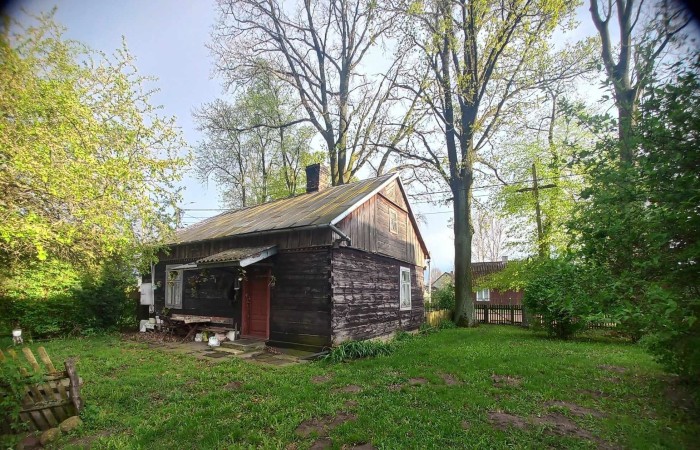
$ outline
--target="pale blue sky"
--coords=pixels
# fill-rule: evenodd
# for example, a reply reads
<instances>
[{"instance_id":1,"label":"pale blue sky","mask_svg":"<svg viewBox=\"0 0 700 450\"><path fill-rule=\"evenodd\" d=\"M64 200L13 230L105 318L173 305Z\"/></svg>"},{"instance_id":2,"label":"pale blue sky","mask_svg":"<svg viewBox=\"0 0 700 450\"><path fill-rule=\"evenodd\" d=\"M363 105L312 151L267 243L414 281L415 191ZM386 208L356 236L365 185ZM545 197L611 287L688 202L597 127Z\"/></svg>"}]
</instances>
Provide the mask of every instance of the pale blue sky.
<instances>
[{"instance_id":1,"label":"pale blue sky","mask_svg":"<svg viewBox=\"0 0 700 450\"><path fill-rule=\"evenodd\" d=\"M119 1L53 0L20 0L11 5L9 12L17 18L19 7L34 14L49 11L54 5L58 7L55 20L67 28L67 37L80 41L97 50L111 52L120 47L123 35L131 52L137 59L137 66L142 75L156 76L159 80L156 85L160 90L153 98L155 104L163 105L165 115L175 115L189 145L195 145L199 137L191 114L194 108L222 94L219 81L211 78L212 62L205 44L210 38L210 30L216 19L214 0L123 0ZM450 207L415 204L414 211L425 213L427 223L421 224L422 233L432 254L434 265L446 271L453 267L453 232L446 226L451 213L442 213ZM188 175L185 180L184 207L200 209L217 208L219 197L215 185L204 186ZM578 15L584 26L571 38L579 38L592 32L586 9L581 7ZM195 217L216 214L212 212L188 212L187 223L193 222Z\"/></svg>"}]
</instances>

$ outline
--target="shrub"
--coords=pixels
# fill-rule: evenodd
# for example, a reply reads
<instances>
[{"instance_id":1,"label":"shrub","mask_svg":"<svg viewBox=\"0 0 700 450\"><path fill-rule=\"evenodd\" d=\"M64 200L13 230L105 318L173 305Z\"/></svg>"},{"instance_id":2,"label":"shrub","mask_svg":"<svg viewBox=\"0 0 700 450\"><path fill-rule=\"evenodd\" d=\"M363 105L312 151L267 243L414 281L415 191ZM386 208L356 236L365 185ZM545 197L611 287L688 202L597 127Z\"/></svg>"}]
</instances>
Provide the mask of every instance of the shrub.
<instances>
[{"instance_id":1,"label":"shrub","mask_svg":"<svg viewBox=\"0 0 700 450\"><path fill-rule=\"evenodd\" d=\"M434 309L445 309L454 310L455 306L455 293L453 284L449 284L439 289L432 294L432 298L431 305Z\"/></svg>"},{"instance_id":2,"label":"shrub","mask_svg":"<svg viewBox=\"0 0 700 450\"><path fill-rule=\"evenodd\" d=\"M0 289L0 330L5 333L15 326L19 326L25 331L27 336L42 337L51 337L72 334L89 334L99 331L105 331L118 329L135 324L136 303L128 297L128 289L135 287L135 280L129 269L117 262L106 263L97 274L82 274L69 264L53 260L35 262L2 275Z\"/></svg>"},{"instance_id":3,"label":"shrub","mask_svg":"<svg viewBox=\"0 0 700 450\"><path fill-rule=\"evenodd\" d=\"M543 326L550 335L565 339L586 326L586 316L588 315L587 300L583 286L583 279L580 269L571 262L562 258L541 261L532 265L532 274L525 287L523 301L524 305L530 312L541 316Z\"/></svg>"}]
</instances>

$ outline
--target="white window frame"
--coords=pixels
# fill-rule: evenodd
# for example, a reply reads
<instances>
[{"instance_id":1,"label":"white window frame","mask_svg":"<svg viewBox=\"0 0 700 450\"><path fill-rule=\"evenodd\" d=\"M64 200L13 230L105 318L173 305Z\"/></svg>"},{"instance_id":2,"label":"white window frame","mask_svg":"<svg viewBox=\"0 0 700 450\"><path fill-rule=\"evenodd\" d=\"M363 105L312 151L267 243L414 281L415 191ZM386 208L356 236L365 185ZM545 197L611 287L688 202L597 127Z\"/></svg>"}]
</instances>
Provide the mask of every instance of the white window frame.
<instances>
[{"instance_id":1,"label":"white window frame","mask_svg":"<svg viewBox=\"0 0 700 450\"><path fill-rule=\"evenodd\" d=\"M481 289L476 292L476 301L482 302L486 302L490 301L490 290L488 289Z\"/></svg>"},{"instance_id":2,"label":"white window frame","mask_svg":"<svg viewBox=\"0 0 700 450\"><path fill-rule=\"evenodd\" d=\"M165 307L173 309L182 309L183 286L184 270L173 270L179 265L167 265L165 272ZM177 271L178 272L178 276L175 282L170 282L170 272Z\"/></svg>"},{"instance_id":3,"label":"white window frame","mask_svg":"<svg viewBox=\"0 0 700 450\"><path fill-rule=\"evenodd\" d=\"M389 224L390 232L396 234L398 234L398 215L397 211L390 207L389 212Z\"/></svg>"},{"instance_id":4,"label":"white window frame","mask_svg":"<svg viewBox=\"0 0 700 450\"><path fill-rule=\"evenodd\" d=\"M399 306L401 311L410 310L412 309L411 288L411 272L410 268L406 267L400 267L399 286ZM407 281L404 280L404 273L408 274L407 275ZM407 298L405 297L407 292Z\"/></svg>"}]
</instances>

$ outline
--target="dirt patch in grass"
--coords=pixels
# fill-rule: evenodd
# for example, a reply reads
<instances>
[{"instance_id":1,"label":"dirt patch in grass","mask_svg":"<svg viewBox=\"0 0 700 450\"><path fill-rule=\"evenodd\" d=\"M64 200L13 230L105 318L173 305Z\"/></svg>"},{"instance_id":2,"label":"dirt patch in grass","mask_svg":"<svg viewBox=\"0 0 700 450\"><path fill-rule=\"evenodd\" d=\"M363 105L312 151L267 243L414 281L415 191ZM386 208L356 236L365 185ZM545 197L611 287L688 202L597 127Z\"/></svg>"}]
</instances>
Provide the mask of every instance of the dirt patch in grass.
<instances>
[{"instance_id":1,"label":"dirt patch in grass","mask_svg":"<svg viewBox=\"0 0 700 450\"><path fill-rule=\"evenodd\" d=\"M462 429L467 430L471 428L471 425L469 421L463 420L461 423L461 425Z\"/></svg>"},{"instance_id":2,"label":"dirt patch in grass","mask_svg":"<svg viewBox=\"0 0 700 450\"><path fill-rule=\"evenodd\" d=\"M620 374L625 373L629 370L628 369L624 367L612 365L600 365L599 364L598 369L604 370L609 372L620 373Z\"/></svg>"},{"instance_id":3,"label":"dirt patch in grass","mask_svg":"<svg viewBox=\"0 0 700 450\"><path fill-rule=\"evenodd\" d=\"M344 405L348 408L354 408L358 406L359 404L357 401L353 400L349 400L344 403Z\"/></svg>"},{"instance_id":4,"label":"dirt patch in grass","mask_svg":"<svg viewBox=\"0 0 700 450\"><path fill-rule=\"evenodd\" d=\"M332 448L332 441L328 438L322 438L315 441L310 448L310 450L320 450Z\"/></svg>"},{"instance_id":5,"label":"dirt patch in grass","mask_svg":"<svg viewBox=\"0 0 700 450\"><path fill-rule=\"evenodd\" d=\"M408 380L408 384L412 386L423 385L428 384L428 380L424 378L420 377L415 377L417 378L411 378Z\"/></svg>"},{"instance_id":6,"label":"dirt patch in grass","mask_svg":"<svg viewBox=\"0 0 700 450\"><path fill-rule=\"evenodd\" d=\"M325 383L331 380L332 378L332 374L327 374L325 375L321 375L315 376L311 378L311 382L315 384L320 384Z\"/></svg>"},{"instance_id":7,"label":"dirt patch in grass","mask_svg":"<svg viewBox=\"0 0 700 450\"><path fill-rule=\"evenodd\" d=\"M114 432L111 430L104 430L104 431L91 435L73 439L67 443L72 447L83 449L89 449L93 447L94 442L101 438L111 436Z\"/></svg>"},{"instance_id":8,"label":"dirt patch in grass","mask_svg":"<svg viewBox=\"0 0 700 450\"><path fill-rule=\"evenodd\" d=\"M330 431L346 422L356 420L357 416L351 413L341 412L333 416L326 416L319 418L308 419L299 425L296 430L297 435L303 437L307 437L314 433L322 437L327 436Z\"/></svg>"},{"instance_id":9,"label":"dirt patch in grass","mask_svg":"<svg viewBox=\"0 0 700 450\"><path fill-rule=\"evenodd\" d=\"M500 375L492 374L491 378L495 387L503 387L507 386L516 387L520 386L522 383L522 378L514 376L504 375Z\"/></svg>"},{"instance_id":10,"label":"dirt patch in grass","mask_svg":"<svg viewBox=\"0 0 700 450\"><path fill-rule=\"evenodd\" d=\"M346 386L334 389L334 392L339 393L358 393L362 391L362 387L355 385L348 385Z\"/></svg>"},{"instance_id":11,"label":"dirt patch in grass","mask_svg":"<svg viewBox=\"0 0 700 450\"><path fill-rule=\"evenodd\" d=\"M453 386L461 384L459 380L451 374L441 373L440 376L442 378L446 385L451 386Z\"/></svg>"},{"instance_id":12,"label":"dirt patch in grass","mask_svg":"<svg viewBox=\"0 0 700 450\"><path fill-rule=\"evenodd\" d=\"M598 399L599 398L607 398L611 396L611 395L600 390L582 389L575 391L579 394L585 395L594 398Z\"/></svg>"},{"instance_id":13,"label":"dirt patch in grass","mask_svg":"<svg viewBox=\"0 0 700 450\"><path fill-rule=\"evenodd\" d=\"M539 426L544 427L544 432L549 435L564 437L572 437L586 440L594 442L598 448L607 449L615 448L611 444L595 436L589 431L582 428L572 420L563 414L556 412L552 412L540 417L535 417L525 418L512 414L499 411L491 411L488 415L489 421L494 427L500 430L505 431L512 427L524 430L532 426Z\"/></svg>"},{"instance_id":14,"label":"dirt patch in grass","mask_svg":"<svg viewBox=\"0 0 700 450\"><path fill-rule=\"evenodd\" d=\"M593 409L587 408L577 405L573 403L562 401L551 401L545 403L545 406L552 407L560 407L566 409L573 415L577 417L583 417L590 416L594 417L599 418L605 417L605 414L600 411Z\"/></svg>"},{"instance_id":15,"label":"dirt patch in grass","mask_svg":"<svg viewBox=\"0 0 700 450\"><path fill-rule=\"evenodd\" d=\"M488 414L489 420L493 426L500 430L504 431L511 427L514 427L520 429L525 429L528 424L527 420L519 416L503 412L497 411L493 411Z\"/></svg>"},{"instance_id":16,"label":"dirt patch in grass","mask_svg":"<svg viewBox=\"0 0 700 450\"><path fill-rule=\"evenodd\" d=\"M562 414L557 412L553 412L541 417L532 418L532 423L535 425L545 426L547 434L559 436L569 436L589 440L595 439L595 437L588 431L579 427L578 425L569 418Z\"/></svg>"},{"instance_id":17,"label":"dirt patch in grass","mask_svg":"<svg viewBox=\"0 0 700 450\"><path fill-rule=\"evenodd\" d=\"M243 383L239 381L232 381L223 386L225 387L224 388L228 390L239 390L243 385Z\"/></svg>"},{"instance_id":18,"label":"dirt patch in grass","mask_svg":"<svg viewBox=\"0 0 700 450\"><path fill-rule=\"evenodd\" d=\"M393 384L391 384L387 386L387 389L391 391L400 391L403 386L403 384L397 383Z\"/></svg>"}]
</instances>

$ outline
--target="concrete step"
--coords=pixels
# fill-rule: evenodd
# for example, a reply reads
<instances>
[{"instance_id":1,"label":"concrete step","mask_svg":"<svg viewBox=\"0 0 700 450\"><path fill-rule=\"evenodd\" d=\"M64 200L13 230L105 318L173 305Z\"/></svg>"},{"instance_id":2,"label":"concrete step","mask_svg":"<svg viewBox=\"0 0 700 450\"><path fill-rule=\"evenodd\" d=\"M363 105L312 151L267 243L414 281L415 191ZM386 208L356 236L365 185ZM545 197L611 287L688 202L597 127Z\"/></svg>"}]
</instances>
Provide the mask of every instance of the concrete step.
<instances>
[{"instance_id":1,"label":"concrete step","mask_svg":"<svg viewBox=\"0 0 700 450\"><path fill-rule=\"evenodd\" d=\"M245 339L238 339L234 341L226 341L221 344L222 347L228 348L245 352L250 352L262 350L265 346L265 342L261 340Z\"/></svg>"}]
</instances>

